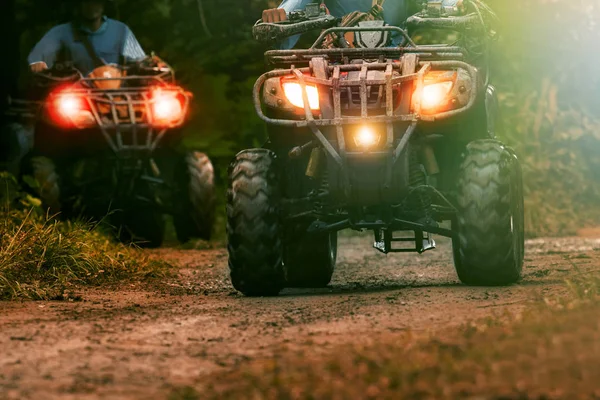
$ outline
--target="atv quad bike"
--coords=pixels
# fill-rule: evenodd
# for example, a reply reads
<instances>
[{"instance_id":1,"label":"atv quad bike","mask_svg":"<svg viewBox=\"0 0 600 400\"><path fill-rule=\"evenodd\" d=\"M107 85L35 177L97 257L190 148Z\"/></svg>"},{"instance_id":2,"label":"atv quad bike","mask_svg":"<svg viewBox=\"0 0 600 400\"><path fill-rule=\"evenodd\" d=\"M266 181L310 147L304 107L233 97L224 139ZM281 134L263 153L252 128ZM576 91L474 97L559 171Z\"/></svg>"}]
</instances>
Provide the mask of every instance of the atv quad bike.
<instances>
[{"instance_id":1,"label":"atv quad bike","mask_svg":"<svg viewBox=\"0 0 600 400\"><path fill-rule=\"evenodd\" d=\"M98 221L104 220L117 229L119 238L126 242L135 242L143 246L154 247L160 246L163 240L166 214L172 215L178 239L183 242L193 238L209 239L213 224L215 203L213 166L205 154L197 152L181 153L176 149L182 138L181 128L186 120L192 95L175 84L173 70L156 56L127 67L103 66L97 68L86 77L67 65L60 65L37 76L37 87L47 94L43 96L35 130L34 150L24 162L23 173L35 177L38 194L51 212L66 217L82 217Z\"/></svg>"},{"instance_id":2,"label":"atv quad bike","mask_svg":"<svg viewBox=\"0 0 600 400\"><path fill-rule=\"evenodd\" d=\"M382 253L422 252L436 248L431 234L452 238L455 268L461 281L470 285L506 285L520 280L524 256L523 195L520 164L513 151L494 137L495 93L488 80L485 52L487 44L486 23L478 7L463 15L450 15L435 1L407 21L407 30L375 22L349 27L331 26L331 20L314 8L306 11L306 21L255 25L256 38L280 38L299 33L299 22L312 29L325 29L309 49L267 51L266 62L273 69L259 78L253 91L257 114L268 124L269 139L264 148L241 151L230 166L227 199L227 222L229 265L233 287L247 295L276 295L285 287L324 287L330 282L336 261L338 231L345 229L374 231L374 248ZM425 30L446 31L459 35L453 44L438 43L418 44L413 40ZM342 41L348 31L354 32L355 42L323 49L324 38L336 33ZM386 47L392 36L402 36L403 46Z\"/></svg>"}]
</instances>

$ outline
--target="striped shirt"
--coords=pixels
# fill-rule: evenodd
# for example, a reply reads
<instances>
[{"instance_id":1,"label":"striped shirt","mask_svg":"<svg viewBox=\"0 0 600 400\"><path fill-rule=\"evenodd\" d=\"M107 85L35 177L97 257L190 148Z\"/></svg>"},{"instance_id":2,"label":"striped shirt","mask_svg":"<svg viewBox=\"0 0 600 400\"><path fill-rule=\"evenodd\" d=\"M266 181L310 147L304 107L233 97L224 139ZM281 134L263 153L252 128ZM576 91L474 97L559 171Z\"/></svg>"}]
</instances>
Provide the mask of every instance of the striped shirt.
<instances>
[{"instance_id":1,"label":"striped shirt","mask_svg":"<svg viewBox=\"0 0 600 400\"><path fill-rule=\"evenodd\" d=\"M83 43L75 38L72 23L67 23L52 28L36 45L29 55L28 60L29 64L44 62L51 68L56 63L62 61L71 61L78 70L84 74L90 73L95 68L93 60L88 53ZM77 27L81 35L87 35L98 56L107 64L119 64L143 59L146 55L144 51L128 26L121 22L105 17L101 26L97 31L92 32L83 27Z\"/></svg>"}]
</instances>

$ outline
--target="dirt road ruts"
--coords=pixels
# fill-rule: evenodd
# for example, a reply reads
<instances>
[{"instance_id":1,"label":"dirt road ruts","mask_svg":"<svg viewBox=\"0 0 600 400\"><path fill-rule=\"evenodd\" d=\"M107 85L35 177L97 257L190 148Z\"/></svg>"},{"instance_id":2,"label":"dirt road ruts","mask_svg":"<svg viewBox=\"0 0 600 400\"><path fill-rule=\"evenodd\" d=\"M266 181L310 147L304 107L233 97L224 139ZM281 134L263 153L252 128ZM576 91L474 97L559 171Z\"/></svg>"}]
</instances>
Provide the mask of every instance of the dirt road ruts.
<instances>
[{"instance_id":1,"label":"dirt road ruts","mask_svg":"<svg viewBox=\"0 0 600 400\"><path fill-rule=\"evenodd\" d=\"M378 334L400 331L435 332L479 318L508 312L517 313L531 301L565 291L563 281L577 269L597 268L600 263L600 239L572 238L528 241L523 283L508 287L467 287L459 284L452 265L449 243L443 240L437 250L423 255L382 255L370 249L371 239L367 236L341 239L338 266L331 286L321 290L286 290L277 298L246 298L232 290L227 273L227 255L224 248L206 251L162 249L155 252L171 261L178 270L176 276L158 284L123 285L119 287L83 292L81 301L43 302L0 302L0 399L68 399L167 398L174 388L186 385L200 385L210 379L212 373L233 368L254 357L268 357L283 348L307 348L318 353L340 343L375 340Z\"/></svg>"}]
</instances>

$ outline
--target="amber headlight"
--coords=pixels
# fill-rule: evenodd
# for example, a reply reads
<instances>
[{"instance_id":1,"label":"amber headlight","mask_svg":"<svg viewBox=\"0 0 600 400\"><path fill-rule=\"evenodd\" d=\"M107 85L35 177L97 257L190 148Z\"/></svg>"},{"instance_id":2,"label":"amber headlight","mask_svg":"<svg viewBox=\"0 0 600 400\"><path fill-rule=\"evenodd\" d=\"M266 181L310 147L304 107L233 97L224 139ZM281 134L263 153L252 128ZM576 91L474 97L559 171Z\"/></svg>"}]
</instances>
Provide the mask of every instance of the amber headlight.
<instances>
[{"instance_id":1,"label":"amber headlight","mask_svg":"<svg viewBox=\"0 0 600 400\"><path fill-rule=\"evenodd\" d=\"M427 74L424 79L424 83L421 91L417 90L414 94L413 101L420 101L421 107L421 111L425 113L433 113L447 110L451 101L452 93L457 77L457 73L454 71L434 71ZM413 104L413 108L415 108L415 104Z\"/></svg>"},{"instance_id":2,"label":"amber headlight","mask_svg":"<svg viewBox=\"0 0 600 400\"><path fill-rule=\"evenodd\" d=\"M282 84L285 96L290 103L296 107L304 109L304 100L302 86L300 83L294 82L283 82ZM311 110L319 110L320 106L319 101L319 93L317 87L312 85L306 85L306 92L308 99L309 106Z\"/></svg>"},{"instance_id":3,"label":"amber headlight","mask_svg":"<svg viewBox=\"0 0 600 400\"><path fill-rule=\"evenodd\" d=\"M362 150L368 150L378 145L381 138L380 133L371 127L367 126L362 126L353 133L354 141L357 147Z\"/></svg>"},{"instance_id":4,"label":"amber headlight","mask_svg":"<svg viewBox=\"0 0 600 400\"><path fill-rule=\"evenodd\" d=\"M448 101L448 96L450 93L453 86L453 82L443 82L439 83L429 84L424 85L422 94L421 105L423 109L434 109L441 106L445 105Z\"/></svg>"}]
</instances>

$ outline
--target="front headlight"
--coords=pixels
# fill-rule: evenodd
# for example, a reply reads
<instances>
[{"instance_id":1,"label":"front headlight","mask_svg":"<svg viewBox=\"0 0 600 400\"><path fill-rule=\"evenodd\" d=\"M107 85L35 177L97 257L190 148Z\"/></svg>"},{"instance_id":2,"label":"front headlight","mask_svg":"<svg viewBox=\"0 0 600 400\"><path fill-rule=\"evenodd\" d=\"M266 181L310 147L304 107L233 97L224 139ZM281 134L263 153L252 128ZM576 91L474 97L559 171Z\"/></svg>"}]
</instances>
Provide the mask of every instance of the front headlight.
<instances>
[{"instance_id":1,"label":"front headlight","mask_svg":"<svg viewBox=\"0 0 600 400\"><path fill-rule=\"evenodd\" d=\"M69 127L84 128L92 126L96 124L95 118L89 109L89 107L82 95L69 92L68 90L54 92L48 109L52 122L57 125L65 128Z\"/></svg>"},{"instance_id":2,"label":"front headlight","mask_svg":"<svg viewBox=\"0 0 600 400\"><path fill-rule=\"evenodd\" d=\"M378 145L381 137L379 133L371 127L367 126L361 126L353 135L356 146L362 150L368 150Z\"/></svg>"},{"instance_id":3,"label":"front headlight","mask_svg":"<svg viewBox=\"0 0 600 400\"><path fill-rule=\"evenodd\" d=\"M181 120L185 115L184 108L178 92L170 90L154 89L151 95L153 119L153 125L160 127L167 127Z\"/></svg>"},{"instance_id":4,"label":"front headlight","mask_svg":"<svg viewBox=\"0 0 600 400\"><path fill-rule=\"evenodd\" d=\"M282 84L285 96L290 103L296 107L304 109L304 103L302 87L300 83L294 82L283 82ZM306 91L308 99L309 106L311 110L320 110L319 95L317 87L312 85L306 85Z\"/></svg>"},{"instance_id":5,"label":"front headlight","mask_svg":"<svg viewBox=\"0 0 600 400\"><path fill-rule=\"evenodd\" d=\"M458 73L455 71L430 71L424 78L423 86L421 90L416 90L413 97L413 109L416 109L416 103L420 101L420 110L425 114L445 111L451 108L451 103L453 95L453 90L457 81Z\"/></svg>"},{"instance_id":6,"label":"front headlight","mask_svg":"<svg viewBox=\"0 0 600 400\"><path fill-rule=\"evenodd\" d=\"M424 86L422 94L421 105L423 109L428 110L434 109L445 105L448 101L449 97L448 96L451 91L453 86L453 82L439 82L441 83L427 84Z\"/></svg>"}]
</instances>

